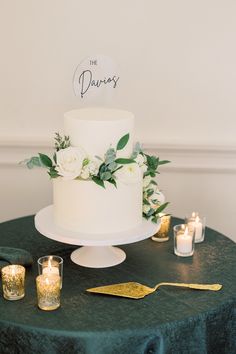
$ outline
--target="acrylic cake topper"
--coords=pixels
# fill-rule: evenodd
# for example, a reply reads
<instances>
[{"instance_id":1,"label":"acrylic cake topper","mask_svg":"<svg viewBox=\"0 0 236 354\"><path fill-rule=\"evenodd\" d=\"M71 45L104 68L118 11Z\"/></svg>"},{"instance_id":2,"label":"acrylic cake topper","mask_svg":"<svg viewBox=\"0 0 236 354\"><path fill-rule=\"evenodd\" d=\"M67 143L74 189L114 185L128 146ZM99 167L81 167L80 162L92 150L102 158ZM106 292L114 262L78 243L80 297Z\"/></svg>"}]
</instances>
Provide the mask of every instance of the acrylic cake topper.
<instances>
[{"instance_id":1,"label":"acrylic cake topper","mask_svg":"<svg viewBox=\"0 0 236 354\"><path fill-rule=\"evenodd\" d=\"M120 77L117 71L116 66L113 60L109 57L101 55L94 55L96 56L91 56L82 61L77 67L74 74L73 79L73 87L75 95L79 97L82 100L90 100L107 98L111 98L114 94L115 89L118 87L119 83Z\"/></svg>"}]
</instances>

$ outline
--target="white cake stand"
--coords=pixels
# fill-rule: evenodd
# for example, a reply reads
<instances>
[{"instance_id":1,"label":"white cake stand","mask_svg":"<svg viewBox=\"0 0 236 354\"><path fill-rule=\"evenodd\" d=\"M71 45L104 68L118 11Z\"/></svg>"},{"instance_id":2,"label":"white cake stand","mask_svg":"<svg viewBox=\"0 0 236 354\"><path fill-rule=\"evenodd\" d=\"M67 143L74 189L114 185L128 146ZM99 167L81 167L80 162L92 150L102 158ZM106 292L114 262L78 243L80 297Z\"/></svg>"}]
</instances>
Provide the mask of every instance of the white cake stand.
<instances>
[{"instance_id":1,"label":"white cake stand","mask_svg":"<svg viewBox=\"0 0 236 354\"><path fill-rule=\"evenodd\" d=\"M123 232L108 234L96 234L75 232L63 229L55 225L53 217L53 205L46 207L38 212L35 217L35 227L41 234L51 239L65 243L70 244L84 246L72 252L71 259L74 263L85 267L96 268L101 268L110 267L121 263L125 260L126 256L125 252L119 248L112 246L116 245L127 244L143 240L152 236L159 230L161 223L159 219L157 224L155 224L150 221L143 220L142 224L136 228Z\"/></svg>"}]
</instances>

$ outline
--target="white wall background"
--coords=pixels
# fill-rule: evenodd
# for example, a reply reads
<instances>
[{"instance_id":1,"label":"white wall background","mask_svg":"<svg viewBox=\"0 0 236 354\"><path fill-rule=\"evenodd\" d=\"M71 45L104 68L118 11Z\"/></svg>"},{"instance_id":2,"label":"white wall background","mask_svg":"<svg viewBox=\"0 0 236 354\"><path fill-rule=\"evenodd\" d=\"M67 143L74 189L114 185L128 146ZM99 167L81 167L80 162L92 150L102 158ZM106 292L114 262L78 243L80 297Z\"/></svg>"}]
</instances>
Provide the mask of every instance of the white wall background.
<instances>
[{"instance_id":1,"label":"white wall background","mask_svg":"<svg viewBox=\"0 0 236 354\"><path fill-rule=\"evenodd\" d=\"M164 158L169 158L173 164L162 168L160 184L171 204L169 209L175 216L182 216L194 210L206 215L209 225L236 240L235 207L236 143L235 101L236 81L236 23L235 19L236 5L235 0L178 0L148 0L113 1L109 0L92 1L70 0L0 0L0 41L1 45L0 66L0 221L6 220L35 212L51 202L51 186L44 171L29 171L17 165L18 161L30 156L35 152L49 150L54 132L62 129L62 119L64 111L83 106L81 99L73 95L72 80L74 71L80 61L92 54L103 54L112 57L120 66L120 85L110 106L126 109L135 112L137 139L143 142L147 149L157 152Z\"/></svg>"}]
</instances>

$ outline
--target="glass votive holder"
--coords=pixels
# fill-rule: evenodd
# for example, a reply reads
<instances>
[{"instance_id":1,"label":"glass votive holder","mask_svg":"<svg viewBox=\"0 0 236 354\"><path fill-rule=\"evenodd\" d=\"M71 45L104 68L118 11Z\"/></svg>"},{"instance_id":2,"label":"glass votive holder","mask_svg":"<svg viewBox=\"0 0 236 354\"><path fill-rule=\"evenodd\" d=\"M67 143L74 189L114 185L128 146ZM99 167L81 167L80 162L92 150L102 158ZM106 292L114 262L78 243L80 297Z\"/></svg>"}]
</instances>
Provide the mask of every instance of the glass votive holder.
<instances>
[{"instance_id":1,"label":"glass votive holder","mask_svg":"<svg viewBox=\"0 0 236 354\"><path fill-rule=\"evenodd\" d=\"M173 227L174 235L174 252L177 256L186 257L192 256L194 252L194 233L190 233L186 224L180 224Z\"/></svg>"},{"instance_id":2,"label":"glass votive holder","mask_svg":"<svg viewBox=\"0 0 236 354\"><path fill-rule=\"evenodd\" d=\"M63 268L63 258L59 257L61 256L52 255L48 255L46 256L40 257L37 262L38 264L38 273L39 275L43 274L45 275L52 274L60 276L61 280L61 288L62 288Z\"/></svg>"},{"instance_id":3,"label":"glass votive holder","mask_svg":"<svg viewBox=\"0 0 236 354\"><path fill-rule=\"evenodd\" d=\"M24 297L25 295L25 269L23 266L19 265L10 265L3 267L1 271L2 277L3 297L8 300L18 300Z\"/></svg>"},{"instance_id":4,"label":"glass votive holder","mask_svg":"<svg viewBox=\"0 0 236 354\"><path fill-rule=\"evenodd\" d=\"M36 281L37 294L38 302L38 307L42 310L49 311L54 310L60 307L60 298L61 280L60 276L55 274L42 274L37 276Z\"/></svg>"},{"instance_id":5,"label":"glass votive holder","mask_svg":"<svg viewBox=\"0 0 236 354\"><path fill-rule=\"evenodd\" d=\"M190 233L194 233L194 242L197 243L203 242L205 237L205 232L206 218L203 216L200 217L198 213L197 212L193 212L191 216L187 216L185 219L185 222L187 225Z\"/></svg>"},{"instance_id":6,"label":"glass votive holder","mask_svg":"<svg viewBox=\"0 0 236 354\"><path fill-rule=\"evenodd\" d=\"M171 215L166 215L163 213L158 214L160 215L161 221L161 225L159 230L156 234L152 236L152 240L158 242L164 242L169 240L169 234L171 218Z\"/></svg>"}]
</instances>

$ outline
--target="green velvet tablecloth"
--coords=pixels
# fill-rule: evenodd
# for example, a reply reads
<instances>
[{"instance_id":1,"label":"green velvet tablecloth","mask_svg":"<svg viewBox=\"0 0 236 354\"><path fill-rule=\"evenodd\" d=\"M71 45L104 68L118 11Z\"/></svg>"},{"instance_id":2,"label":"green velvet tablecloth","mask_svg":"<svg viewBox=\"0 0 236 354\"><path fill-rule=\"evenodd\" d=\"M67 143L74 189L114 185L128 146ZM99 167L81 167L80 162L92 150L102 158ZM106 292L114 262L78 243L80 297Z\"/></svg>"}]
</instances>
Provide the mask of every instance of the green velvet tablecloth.
<instances>
[{"instance_id":1,"label":"green velvet tablecloth","mask_svg":"<svg viewBox=\"0 0 236 354\"><path fill-rule=\"evenodd\" d=\"M0 224L0 246L18 247L30 251L34 258L33 267L27 269L25 298L16 302L4 300L1 291L0 302L0 353L19 354L52 354L56 353L71 354L79 353L94 354L149 354L153 353L194 354L215 353L236 354L236 244L224 236L207 228L205 243L197 244L193 257L181 258L173 255L173 240L161 244L154 242L150 239L121 247L125 250L127 257L124 263L114 267L103 269L84 268L72 263L70 259L70 253L75 247L50 240L35 231L33 217L27 217ZM45 312L38 309L35 284L35 278L37 274L37 258L48 254L56 254L64 257L64 276L61 307L57 311ZM218 292L188 290L180 288L163 287L156 292L140 300L135 300L90 294L85 292L86 288L128 281L135 281L151 286L163 281L173 282L222 283L224 288ZM179 223L180 220L173 218L173 224Z\"/></svg>"}]
</instances>

